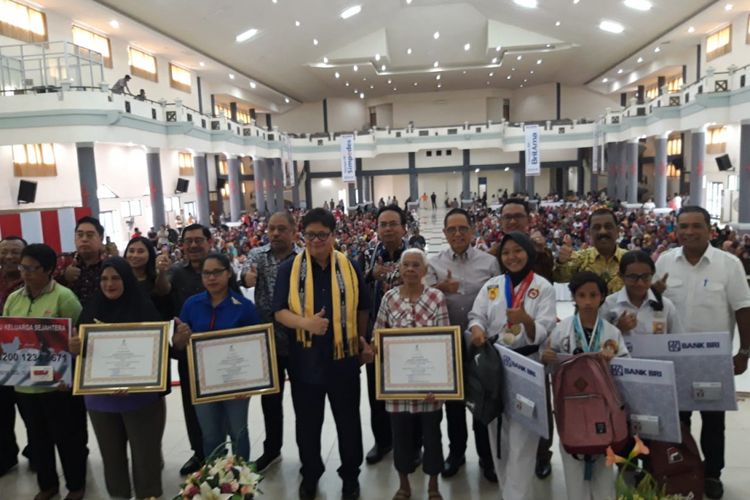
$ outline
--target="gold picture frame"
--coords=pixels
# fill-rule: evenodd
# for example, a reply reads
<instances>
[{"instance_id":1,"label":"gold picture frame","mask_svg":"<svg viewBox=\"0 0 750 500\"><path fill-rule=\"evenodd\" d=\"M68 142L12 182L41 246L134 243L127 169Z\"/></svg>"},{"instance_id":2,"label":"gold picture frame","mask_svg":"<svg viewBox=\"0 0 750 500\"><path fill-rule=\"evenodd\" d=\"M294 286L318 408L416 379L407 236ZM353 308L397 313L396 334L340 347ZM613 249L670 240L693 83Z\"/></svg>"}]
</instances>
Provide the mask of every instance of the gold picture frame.
<instances>
[{"instance_id":1,"label":"gold picture frame","mask_svg":"<svg viewBox=\"0 0 750 500\"><path fill-rule=\"evenodd\" d=\"M191 397L193 405L256 395L274 394L280 392L280 383L277 363L274 328L272 323L202 333L192 334L187 347ZM240 376L241 370L252 371L244 374L244 379ZM242 356L251 356L250 361ZM210 371L206 369L207 365L211 367Z\"/></svg>"},{"instance_id":2,"label":"gold picture frame","mask_svg":"<svg viewBox=\"0 0 750 500\"><path fill-rule=\"evenodd\" d=\"M375 359L376 387L376 400L422 400L429 394L433 394L437 400L464 400L464 390L461 330L459 326L443 327L395 328L375 330L374 340L377 347ZM434 373L439 379L425 382L431 375L429 371ZM397 367L390 363L390 357L396 358ZM410 377L414 380L404 380Z\"/></svg>"},{"instance_id":3,"label":"gold picture frame","mask_svg":"<svg viewBox=\"0 0 750 500\"><path fill-rule=\"evenodd\" d=\"M172 328L172 322L140 322L136 323L112 323L83 324L78 327L78 333L81 340L81 352L77 358L73 381L73 395L99 395L114 394L123 391L130 393L150 393L166 391L170 382L168 375L169 371L169 344ZM132 365L142 363L141 370Z\"/></svg>"}]
</instances>

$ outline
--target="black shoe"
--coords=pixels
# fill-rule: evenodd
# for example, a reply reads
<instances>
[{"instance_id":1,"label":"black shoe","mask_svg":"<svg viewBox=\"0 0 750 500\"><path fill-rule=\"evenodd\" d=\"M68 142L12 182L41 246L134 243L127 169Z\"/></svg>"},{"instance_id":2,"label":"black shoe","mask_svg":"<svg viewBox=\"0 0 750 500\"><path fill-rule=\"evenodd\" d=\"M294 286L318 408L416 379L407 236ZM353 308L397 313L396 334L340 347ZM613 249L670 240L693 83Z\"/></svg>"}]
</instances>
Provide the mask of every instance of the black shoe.
<instances>
[{"instance_id":1,"label":"black shoe","mask_svg":"<svg viewBox=\"0 0 750 500\"><path fill-rule=\"evenodd\" d=\"M449 456L447 460L444 462L442 474L443 478L449 478L457 474L461 466L465 465L465 457L455 458Z\"/></svg>"},{"instance_id":2,"label":"black shoe","mask_svg":"<svg viewBox=\"0 0 750 500\"><path fill-rule=\"evenodd\" d=\"M536 462L535 471L536 476L540 479L544 479L550 476L551 472L551 464L549 459L537 458Z\"/></svg>"},{"instance_id":3,"label":"black shoe","mask_svg":"<svg viewBox=\"0 0 750 500\"><path fill-rule=\"evenodd\" d=\"M705 478L704 485L704 492L705 496L711 499L722 499L724 491L723 489L723 485L720 479L716 478Z\"/></svg>"},{"instance_id":4,"label":"black shoe","mask_svg":"<svg viewBox=\"0 0 750 500\"><path fill-rule=\"evenodd\" d=\"M358 480L352 481L345 481L342 490L342 500L358 500L360 497L360 488Z\"/></svg>"},{"instance_id":5,"label":"black shoe","mask_svg":"<svg viewBox=\"0 0 750 500\"><path fill-rule=\"evenodd\" d=\"M392 450L392 445L382 446L378 446L376 443L367 454L366 457L366 462L371 465L380 462L386 454Z\"/></svg>"},{"instance_id":6,"label":"black shoe","mask_svg":"<svg viewBox=\"0 0 750 500\"><path fill-rule=\"evenodd\" d=\"M314 500L317 495L317 483L309 484L303 480L300 484L299 491L299 496L300 500Z\"/></svg>"},{"instance_id":7,"label":"black shoe","mask_svg":"<svg viewBox=\"0 0 750 500\"><path fill-rule=\"evenodd\" d=\"M282 456L278 453L271 455L265 453L254 462L256 469L256 473L262 473L272 465L280 461Z\"/></svg>"},{"instance_id":8,"label":"black shoe","mask_svg":"<svg viewBox=\"0 0 750 500\"><path fill-rule=\"evenodd\" d=\"M185 476L192 473L197 471L201 468L202 464L202 460L198 456L194 454L181 468L179 472L181 476Z\"/></svg>"},{"instance_id":9,"label":"black shoe","mask_svg":"<svg viewBox=\"0 0 750 500\"><path fill-rule=\"evenodd\" d=\"M487 461L480 459L479 464L485 479L492 483L498 483L498 479L496 473L494 469L494 462L489 461L489 467Z\"/></svg>"}]
</instances>

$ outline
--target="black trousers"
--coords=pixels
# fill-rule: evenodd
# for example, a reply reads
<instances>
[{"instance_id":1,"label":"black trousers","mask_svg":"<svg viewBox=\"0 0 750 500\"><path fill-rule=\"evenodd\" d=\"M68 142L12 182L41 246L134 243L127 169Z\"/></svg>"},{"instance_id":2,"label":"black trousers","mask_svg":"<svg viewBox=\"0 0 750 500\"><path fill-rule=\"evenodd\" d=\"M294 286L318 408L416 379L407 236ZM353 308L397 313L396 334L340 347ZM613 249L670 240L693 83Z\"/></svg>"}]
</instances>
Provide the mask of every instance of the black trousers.
<instances>
[{"instance_id":1,"label":"black trousers","mask_svg":"<svg viewBox=\"0 0 750 500\"><path fill-rule=\"evenodd\" d=\"M466 451L468 438L468 432L466 422L466 407L464 401L446 401L445 408L449 441L449 457L454 458L459 458L464 456ZM473 428L475 444L479 458L486 466L492 467L492 455L489 443L489 437L487 427L473 419Z\"/></svg>"},{"instance_id":2,"label":"black trousers","mask_svg":"<svg viewBox=\"0 0 750 500\"><path fill-rule=\"evenodd\" d=\"M423 448L422 466L425 474L432 476L438 475L442 471L443 465L443 455L440 426L442 418L442 409L437 411L420 413L396 412L390 413L393 432L393 456L395 469L400 473L409 474L415 471L415 462L414 457L417 452L414 443L421 440Z\"/></svg>"},{"instance_id":3,"label":"black trousers","mask_svg":"<svg viewBox=\"0 0 750 500\"><path fill-rule=\"evenodd\" d=\"M37 471L37 480L40 491L59 487L59 479L56 467L56 449L59 454L68 491L76 491L84 488L86 483L86 460L88 452L86 445L86 413L83 398L64 391L56 391L51 393L33 394L16 393L17 399L28 419L27 422L32 459Z\"/></svg>"},{"instance_id":4,"label":"black trousers","mask_svg":"<svg viewBox=\"0 0 750 500\"><path fill-rule=\"evenodd\" d=\"M552 404L550 391L551 383L551 377L548 373L546 376L547 381L546 386L548 419L549 439L541 437L539 439L537 450L537 460L544 460L549 461L552 455L551 446L552 446L554 427L554 421L552 409Z\"/></svg>"},{"instance_id":5,"label":"black trousers","mask_svg":"<svg viewBox=\"0 0 750 500\"><path fill-rule=\"evenodd\" d=\"M375 443L380 449L392 446L392 432L390 415L385 408L385 402L376 399L375 374L375 363L369 363L365 365L366 369L368 391L368 396L371 416L370 421Z\"/></svg>"},{"instance_id":6,"label":"black trousers","mask_svg":"<svg viewBox=\"0 0 750 500\"><path fill-rule=\"evenodd\" d=\"M15 431L15 416L16 412L15 407L16 400L14 387L10 386L0 386L0 471L9 467L16 463L19 450L16 440Z\"/></svg>"},{"instance_id":7,"label":"black trousers","mask_svg":"<svg viewBox=\"0 0 750 500\"><path fill-rule=\"evenodd\" d=\"M705 477L719 479L724 466L725 437L724 433L725 429L725 411L701 411L700 413L702 422L700 440L700 444L705 460ZM692 412L680 412L680 419L689 429Z\"/></svg>"},{"instance_id":8,"label":"black trousers","mask_svg":"<svg viewBox=\"0 0 750 500\"><path fill-rule=\"evenodd\" d=\"M288 365L288 356L277 356L278 374L280 386L280 392L276 394L264 395L261 398L261 403L265 426L264 455L275 456L280 453L283 442L283 396L286 376L286 372Z\"/></svg>"},{"instance_id":9,"label":"black trousers","mask_svg":"<svg viewBox=\"0 0 750 500\"><path fill-rule=\"evenodd\" d=\"M204 456L204 452L202 442L202 435L194 407L192 403L189 378L189 371L186 351L175 351L175 356L178 362L178 371L179 375L183 410L188 436L191 448L199 459L203 460Z\"/></svg>"},{"instance_id":10,"label":"black trousers","mask_svg":"<svg viewBox=\"0 0 750 500\"><path fill-rule=\"evenodd\" d=\"M291 381L292 398L296 417L296 439L302 465L301 472L304 482L309 484L316 483L322 475L325 469L321 456L321 432L324 419L324 404L327 396L336 426L338 445L341 464L337 472L345 482L358 480L363 456L363 450L361 424L359 409L360 399L360 385L359 376L330 380L324 385L307 384L296 378Z\"/></svg>"}]
</instances>

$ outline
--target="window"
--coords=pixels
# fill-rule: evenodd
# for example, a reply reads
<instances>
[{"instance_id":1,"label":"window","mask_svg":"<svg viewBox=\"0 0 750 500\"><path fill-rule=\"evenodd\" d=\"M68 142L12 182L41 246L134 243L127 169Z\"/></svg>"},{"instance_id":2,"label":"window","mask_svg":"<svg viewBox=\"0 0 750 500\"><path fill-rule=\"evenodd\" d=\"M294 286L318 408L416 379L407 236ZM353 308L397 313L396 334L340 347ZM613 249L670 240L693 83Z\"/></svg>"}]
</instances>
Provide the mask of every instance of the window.
<instances>
[{"instance_id":1,"label":"window","mask_svg":"<svg viewBox=\"0 0 750 500\"><path fill-rule=\"evenodd\" d=\"M133 217L142 215L142 208L140 200L132 200L130 201L125 201L121 202L121 217Z\"/></svg>"},{"instance_id":2,"label":"window","mask_svg":"<svg viewBox=\"0 0 750 500\"><path fill-rule=\"evenodd\" d=\"M131 73L136 76L158 82L157 66L155 57L147 53L129 46L129 63Z\"/></svg>"},{"instance_id":3,"label":"window","mask_svg":"<svg viewBox=\"0 0 750 500\"><path fill-rule=\"evenodd\" d=\"M652 86L648 87L646 91L646 99L648 100L652 100L657 97L658 97L659 93L659 89L657 84Z\"/></svg>"},{"instance_id":4,"label":"window","mask_svg":"<svg viewBox=\"0 0 750 500\"><path fill-rule=\"evenodd\" d=\"M750 44L750 16L748 16L748 20L746 32L746 44Z\"/></svg>"},{"instance_id":5,"label":"window","mask_svg":"<svg viewBox=\"0 0 750 500\"><path fill-rule=\"evenodd\" d=\"M682 155L682 137L676 137L674 138L668 139L667 146L667 152L668 156Z\"/></svg>"},{"instance_id":6,"label":"window","mask_svg":"<svg viewBox=\"0 0 750 500\"><path fill-rule=\"evenodd\" d=\"M178 157L179 175L194 175L194 170L193 157L191 153L187 152L178 152Z\"/></svg>"},{"instance_id":7,"label":"window","mask_svg":"<svg viewBox=\"0 0 750 500\"><path fill-rule=\"evenodd\" d=\"M224 104L218 103L217 102L214 106L214 115L218 116L222 116L222 115L228 118L231 116L231 112L229 106Z\"/></svg>"},{"instance_id":8,"label":"window","mask_svg":"<svg viewBox=\"0 0 750 500\"><path fill-rule=\"evenodd\" d=\"M679 92L684 84L682 75L678 76L674 77L667 81L667 92L672 93Z\"/></svg>"},{"instance_id":9,"label":"window","mask_svg":"<svg viewBox=\"0 0 750 500\"><path fill-rule=\"evenodd\" d=\"M228 175L228 165L227 160L223 158L219 160L219 174L222 175Z\"/></svg>"},{"instance_id":10,"label":"window","mask_svg":"<svg viewBox=\"0 0 750 500\"><path fill-rule=\"evenodd\" d=\"M729 25L708 36L706 40L706 60L710 61L716 58L731 52L731 25Z\"/></svg>"},{"instance_id":11,"label":"window","mask_svg":"<svg viewBox=\"0 0 750 500\"><path fill-rule=\"evenodd\" d=\"M707 129L706 140L706 153L711 154L724 154L726 149L727 131L726 127L715 127Z\"/></svg>"},{"instance_id":12,"label":"window","mask_svg":"<svg viewBox=\"0 0 750 500\"><path fill-rule=\"evenodd\" d=\"M73 43L81 47L100 53L103 58L104 65L109 68L113 67L111 55L111 47L110 40L106 37L80 27L73 25L72 29Z\"/></svg>"},{"instance_id":13,"label":"window","mask_svg":"<svg viewBox=\"0 0 750 500\"><path fill-rule=\"evenodd\" d=\"M14 176L19 177L32 177L53 176L57 176L54 149L52 144L24 144L12 146L13 156Z\"/></svg>"},{"instance_id":14,"label":"window","mask_svg":"<svg viewBox=\"0 0 750 500\"><path fill-rule=\"evenodd\" d=\"M170 74L170 86L181 91L189 93L191 92L191 73L187 70L171 63L169 64Z\"/></svg>"},{"instance_id":15,"label":"window","mask_svg":"<svg viewBox=\"0 0 750 500\"><path fill-rule=\"evenodd\" d=\"M676 167L673 163L669 163L667 169L667 176L670 177L679 177L680 175L680 170L676 168Z\"/></svg>"},{"instance_id":16,"label":"window","mask_svg":"<svg viewBox=\"0 0 750 500\"><path fill-rule=\"evenodd\" d=\"M26 42L43 42L48 40L46 20L46 16L43 12L11 0L0 0L0 35L5 36Z\"/></svg>"},{"instance_id":17,"label":"window","mask_svg":"<svg viewBox=\"0 0 750 500\"><path fill-rule=\"evenodd\" d=\"M226 118L231 120L231 109L229 104L217 103L214 106L214 116L225 116ZM238 108L237 111L237 123L246 124L250 124L252 119L249 112L250 111L244 111Z\"/></svg>"}]
</instances>

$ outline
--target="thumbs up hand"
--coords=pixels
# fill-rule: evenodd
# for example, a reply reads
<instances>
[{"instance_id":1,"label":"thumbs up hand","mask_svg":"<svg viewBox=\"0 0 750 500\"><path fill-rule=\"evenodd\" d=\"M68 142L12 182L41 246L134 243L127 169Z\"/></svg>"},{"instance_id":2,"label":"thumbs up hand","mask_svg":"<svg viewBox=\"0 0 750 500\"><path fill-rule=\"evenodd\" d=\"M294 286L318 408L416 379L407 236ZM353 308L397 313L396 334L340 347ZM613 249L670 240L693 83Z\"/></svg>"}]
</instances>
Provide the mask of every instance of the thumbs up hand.
<instances>
[{"instance_id":1,"label":"thumbs up hand","mask_svg":"<svg viewBox=\"0 0 750 500\"><path fill-rule=\"evenodd\" d=\"M173 335L172 343L175 348L179 350L184 350L187 344L192 333L191 329L189 325L183 322L177 317L174 318L175 326L175 331Z\"/></svg>"},{"instance_id":2,"label":"thumbs up hand","mask_svg":"<svg viewBox=\"0 0 750 500\"><path fill-rule=\"evenodd\" d=\"M322 336L327 332L329 324L329 320L325 316L325 308L323 308L312 317L307 319L307 325L308 325L305 329L314 335L318 335Z\"/></svg>"},{"instance_id":3,"label":"thumbs up hand","mask_svg":"<svg viewBox=\"0 0 750 500\"><path fill-rule=\"evenodd\" d=\"M663 277L657 281L653 282L652 286L658 293L663 294L667 288L668 273L665 273Z\"/></svg>"},{"instance_id":4,"label":"thumbs up hand","mask_svg":"<svg viewBox=\"0 0 750 500\"><path fill-rule=\"evenodd\" d=\"M162 273L168 271L171 265L171 259L167 249L162 249L160 254L156 257L156 267L157 273L161 274Z\"/></svg>"},{"instance_id":5,"label":"thumbs up hand","mask_svg":"<svg viewBox=\"0 0 750 500\"><path fill-rule=\"evenodd\" d=\"M541 359L542 363L547 364L555 364L557 361L557 356L556 352L552 350L551 345L551 336L545 344Z\"/></svg>"},{"instance_id":6,"label":"thumbs up hand","mask_svg":"<svg viewBox=\"0 0 750 500\"><path fill-rule=\"evenodd\" d=\"M446 278L442 282L438 283L437 288L444 292L453 294L458 293L460 282L457 280L453 279L451 270L449 268Z\"/></svg>"},{"instance_id":7,"label":"thumbs up hand","mask_svg":"<svg viewBox=\"0 0 750 500\"><path fill-rule=\"evenodd\" d=\"M252 263L249 270L244 275L244 287L251 288L256 286L258 274L257 268L257 264Z\"/></svg>"},{"instance_id":8,"label":"thumbs up hand","mask_svg":"<svg viewBox=\"0 0 750 500\"><path fill-rule=\"evenodd\" d=\"M573 251L572 242L572 238L568 235L563 236L563 244L559 251L558 260L559 264L564 264L568 262L572 255Z\"/></svg>"},{"instance_id":9,"label":"thumbs up hand","mask_svg":"<svg viewBox=\"0 0 750 500\"><path fill-rule=\"evenodd\" d=\"M623 312L618 319L616 327L623 333L629 332L634 329L637 325L637 318L635 314L624 311Z\"/></svg>"}]
</instances>

